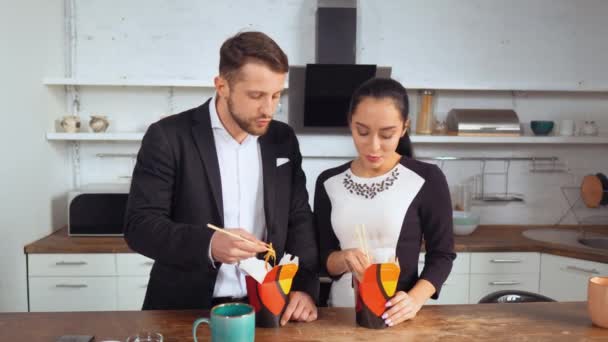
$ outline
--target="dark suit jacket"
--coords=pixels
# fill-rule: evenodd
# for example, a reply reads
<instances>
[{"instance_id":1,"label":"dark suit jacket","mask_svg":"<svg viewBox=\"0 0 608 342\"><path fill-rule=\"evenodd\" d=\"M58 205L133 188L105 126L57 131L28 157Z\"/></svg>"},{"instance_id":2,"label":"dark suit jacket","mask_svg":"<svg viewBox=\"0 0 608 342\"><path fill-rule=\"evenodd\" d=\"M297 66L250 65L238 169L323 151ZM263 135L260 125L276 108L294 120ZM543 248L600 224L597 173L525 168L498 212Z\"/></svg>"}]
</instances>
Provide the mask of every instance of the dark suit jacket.
<instances>
[{"instance_id":1,"label":"dark suit jacket","mask_svg":"<svg viewBox=\"0 0 608 342\"><path fill-rule=\"evenodd\" d=\"M436 291L432 298L437 299L441 288L450 272L455 258L451 202L449 190L445 177L437 166L412 159L403 157L400 164L416 173L426 181L406 211L396 249L396 255L402 268L396 290L408 291L413 287L419 278L426 279L434 285ZM325 171L319 175L316 184L314 203L315 222L318 233L321 267L326 272L327 259L331 253L340 249L340 243L332 228L331 217L332 206L324 185L326 180L347 170L351 166L349 162L340 166ZM423 237L425 242L425 263L422 273L418 277L418 263Z\"/></svg>"},{"instance_id":2,"label":"dark suit jacket","mask_svg":"<svg viewBox=\"0 0 608 342\"><path fill-rule=\"evenodd\" d=\"M143 139L133 174L125 221L125 239L133 250L155 260L151 272L143 309L209 309L218 271L213 267L208 256L210 239L214 231L205 226L210 223L223 227L223 209L219 165L210 120L209 105L208 101L199 107L163 119L149 127ZM318 295L318 252L313 224L313 218L308 199L298 142L292 129L284 123L272 121L266 134L257 139L261 147L263 175L265 216L267 225L267 242L272 242L279 260L285 251L300 257L300 268L294 280L292 290L308 292L316 302ZM277 167L276 158L288 158L289 162Z\"/></svg>"}]
</instances>

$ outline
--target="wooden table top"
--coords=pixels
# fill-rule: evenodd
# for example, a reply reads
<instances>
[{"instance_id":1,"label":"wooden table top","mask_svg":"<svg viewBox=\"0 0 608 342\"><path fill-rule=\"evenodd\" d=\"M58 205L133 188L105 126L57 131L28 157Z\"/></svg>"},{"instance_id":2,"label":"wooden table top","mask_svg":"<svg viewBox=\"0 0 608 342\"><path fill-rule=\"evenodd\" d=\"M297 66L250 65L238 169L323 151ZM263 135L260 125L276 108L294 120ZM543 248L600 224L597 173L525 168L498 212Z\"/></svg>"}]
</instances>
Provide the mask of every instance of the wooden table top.
<instances>
[{"instance_id":1,"label":"wooden table top","mask_svg":"<svg viewBox=\"0 0 608 342\"><path fill-rule=\"evenodd\" d=\"M541 252L593 261L608 263L608 251L586 248L582 248L532 240L523 236L522 232L528 229L537 229L550 228L546 226L517 226L497 225L495 226L481 226L472 234L465 236L455 236L455 251L460 252ZM25 253L134 253L127 245L122 237L69 237L65 228L59 230L48 236L25 246ZM599 227L585 227L585 231L608 234L608 227ZM559 226L560 229L571 230L577 230L577 226Z\"/></svg>"},{"instance_id":2,"label":"wooden table top","mask_svg":"<svg viewBox=\"0 0 608 342\"><path fill-rule=\"evenodd\" d=\"M320 308L318 321L310 323L290 323L284 327L274 329L260 328L256 329L256 341L423 341L462 341L481 340L504 341L573 341L608 340L608 330L592 325L584 302L556 303L485 304L440 306L424 306L415 319L391 328L376 330L356 327L354 309L338 308ZM0 341L54 341L58 336L66 334L86 334L95 336L95 341L114 340L124 341L126 337L139 331L154 331L163 334L165 341L192 341L191 333L192 323L196 318L208 315L206 311L140 311L136 312L34 313L0 313ZM198 338L209 336L209 328L205 325L200 325Z\"/></svg>"}]
</instances>

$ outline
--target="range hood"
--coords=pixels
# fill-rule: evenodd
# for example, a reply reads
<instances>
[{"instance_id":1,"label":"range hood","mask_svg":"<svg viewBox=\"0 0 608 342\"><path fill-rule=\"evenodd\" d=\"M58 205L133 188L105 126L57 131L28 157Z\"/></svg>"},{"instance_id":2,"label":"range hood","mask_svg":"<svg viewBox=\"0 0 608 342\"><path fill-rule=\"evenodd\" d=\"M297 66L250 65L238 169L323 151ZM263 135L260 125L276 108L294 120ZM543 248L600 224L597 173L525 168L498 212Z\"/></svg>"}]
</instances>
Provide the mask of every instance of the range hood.
<instances>
[{"instance_id":1,"label":"range hood","mask_svg":"<svg viewBox=\"0 0 608 342\"><path fill-rule=\"evenodd\" d=\"M453 135L466 136L521 136L521 127L519 119L515 111L508 109L453 109L448 112L447 122L448 133Z\"/></svg>"}]
</instances>

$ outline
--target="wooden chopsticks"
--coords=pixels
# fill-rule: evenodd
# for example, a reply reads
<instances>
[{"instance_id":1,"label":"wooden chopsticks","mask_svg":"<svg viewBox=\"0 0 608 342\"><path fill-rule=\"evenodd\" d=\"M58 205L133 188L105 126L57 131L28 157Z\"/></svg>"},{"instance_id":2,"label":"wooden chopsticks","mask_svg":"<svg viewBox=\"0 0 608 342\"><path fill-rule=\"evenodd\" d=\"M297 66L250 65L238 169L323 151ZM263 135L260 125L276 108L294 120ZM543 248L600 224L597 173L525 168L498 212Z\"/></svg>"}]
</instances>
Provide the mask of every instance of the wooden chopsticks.
<instances>
[{"instance_id":1,"label":"wooden chopsticks","mask_svg":"<svg viewBox=\"0 0 608 342\"><path fill-rule=\"evenodd\" d=\"M244 237L224 229L218 227L212 224L207 224L207 227L218 232L222 233L241 240L255 245L259 245L259 244ZM272 249L272 248L273 247L266 243L262 242L260 243L269 250Z\"/></svg>"},{"instance_id":2,"label":"wooden chopsticks","mask_svg":"<svg viewBox=\"0 0 608 342\"><path fill-rule=\"evenodd\" d=\"M371 262L370 258L369 249L367 243L367 236L365 226L364 224L357 224L355 228L355 233L356 233L359 244L369 263L370 262Z\"/></svg>"}]
</instances>

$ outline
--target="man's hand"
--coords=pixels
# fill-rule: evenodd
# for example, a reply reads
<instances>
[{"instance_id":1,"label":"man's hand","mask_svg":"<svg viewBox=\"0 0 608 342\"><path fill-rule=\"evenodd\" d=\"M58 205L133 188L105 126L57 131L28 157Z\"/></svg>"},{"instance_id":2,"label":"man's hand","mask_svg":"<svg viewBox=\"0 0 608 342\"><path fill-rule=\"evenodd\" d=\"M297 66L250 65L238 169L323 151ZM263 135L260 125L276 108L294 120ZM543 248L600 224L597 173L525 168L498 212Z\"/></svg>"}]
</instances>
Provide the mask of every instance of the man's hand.
<instances>
[{"instance_id":1,"label":"man's hand","mask_svg":"<svg viewBox=\"0 0 608 342\"><path fill-rule=\"evenodd\" d=\"M237 262L251 257L255 257L257 253L267 252L267 249L264 245L264 243L248 232L239 228L237 229L224 229L230 232L241 236L255 243L247 242L219 232L215 232L212 236L210 246L212 258L218 262L229 264L233 264Z\"/></svg>"},{"instance_id":2,"label":"man's hand","mask_svg":"<svg viewBox=\"0 0 608 342\"><path fill-rule=\"evenodd\" d=\"M284 325L290 320L294 321L307 322L311 322L317 319L317 308L313 300L307 293L298 291L292 291L289 295L289 302L281 319L280 325Z\"/></svg>"}]
</instances>

